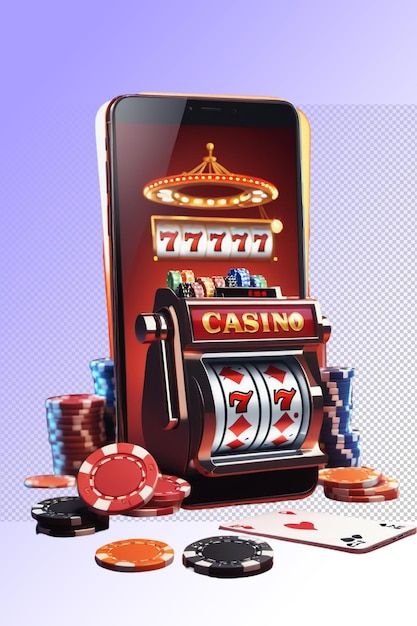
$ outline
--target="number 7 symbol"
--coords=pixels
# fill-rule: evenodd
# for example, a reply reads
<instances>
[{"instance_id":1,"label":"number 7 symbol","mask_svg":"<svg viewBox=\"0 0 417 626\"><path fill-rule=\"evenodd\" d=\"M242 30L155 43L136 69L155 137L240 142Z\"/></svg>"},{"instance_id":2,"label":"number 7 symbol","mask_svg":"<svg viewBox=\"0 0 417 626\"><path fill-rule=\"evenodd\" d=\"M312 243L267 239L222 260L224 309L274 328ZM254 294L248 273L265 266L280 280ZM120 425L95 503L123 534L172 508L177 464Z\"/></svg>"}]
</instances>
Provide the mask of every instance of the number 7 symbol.
<instances>
[{"instance_id":1,"label":"number 7 symbol","mask_svg":"<svg viewBox=\"0 0 417 626\"><path fill-rule=\"evenodd\" d=\"M295 394L296 394L296 390L293 388L290 390L286 390L282 389L274 391L274 404L278 405L281 400L281 410L287 411L290 410L291 404Z\"/></svg>"},{"instance_id":2,"label":"number 7 symbol","mask_svg":"<svg viewBox=\"0 0 417 626\"><path fill-rule=\"evenodd\" d=\"M233 407L236 401L236 413L246 413L247 411L248 404L253 394L253 391L244 392L240 392L236 391L229 394L229 407Z\"/></svg>"}]
</instances>

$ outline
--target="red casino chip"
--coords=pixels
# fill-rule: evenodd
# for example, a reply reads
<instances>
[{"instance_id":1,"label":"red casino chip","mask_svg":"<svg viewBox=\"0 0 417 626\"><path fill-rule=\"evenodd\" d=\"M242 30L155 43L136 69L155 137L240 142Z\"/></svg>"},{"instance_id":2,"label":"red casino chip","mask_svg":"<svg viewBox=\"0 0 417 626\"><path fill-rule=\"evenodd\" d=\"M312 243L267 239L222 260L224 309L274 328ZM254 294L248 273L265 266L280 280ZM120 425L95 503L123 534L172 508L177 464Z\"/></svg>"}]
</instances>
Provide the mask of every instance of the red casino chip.
<instances>
[{"instance_id":1,"label":"red casino chip","mask_svg":"<svg viewBox=\"0 0 417 626\"><path fill-rule=\"evenodd\" d=\"M191 487L187 481L178 477L170 475L160 475L156 485L154 494L150 503L150 505L172 505L183 502L181 501L190 495Z\"/></svg>"},{"instance_id":2,"label":"red casino chip","mask_svg":"<svg viewBox=\"0 0 417 626\"><path fill-rule=\"evenodd\" d=\"M63 420L80 420L78 421L93 419L98 418L102 415L104 407L100 405L99 407L83 409L67 408L53 408L48 407L46 414L48 419Z\"/></svg>"},{"instance_id":3,"label":"red casino chip","mask_svg":"<svg viewBox=\"0 0 417 626\"><path fill-rule=\"evenodd\" d=\"M80 467L77 479L77 484L80 497L91 507L97 511L108 514L117 514L146 504L153 497L159 474L157 463L149 452L137 445L126 443L115 443L103 447L89 455Z\"/></svg>"},{"instance_id":4,"label":"red casino chip","mask_svg":"<svg viewBox=\"0 0 417 626\"><path fill-rule=\"evenodd\" d=\"M71 409L79 409L105 407L105 398L103 397L91 394L73 394L71 395L64 395L51 397L46 400L45 404L48 409L57 409L62 408Z\"/></svg>"},{"instance_id":5,"label":"red casino chip","mask_svg":"<svg viewBox=\"0 0 417 626\"><path fill-rule=\"evenodd\" d=\"M85 446L97 443L99 444L103 442L103 434L95 432L91 433L87 430L77 431L70 435L67 431L58 430L50 431L49 434L48 439L50 443L59 443L66 442L75 445L79 444Z\"/></svg>"},{"instance_id":6,"label":"red casino chip","mask_svg":"<svg viewBox=\"0 0 417 626\"><path fill-rule=\"evenodd\" d=\"M205 297L205 293L203 285L198 282L194 282L193 281L192 286L194 292L194 296L197 298L201 298Z\"/></svg>"},{"instance_id":7,"label":"red casino chip","mask_svg":"<svg viewBox=\"0 0 417 626\"><path fill-rule=\"evenodd\" d=\"M216 288L222 288L226 286L224 277L222 276L212 276L212 280Z\"/></svg>"},{"instance_id":8,"label":"red casino chip","mask_svg":"<svg viewBox=\"0 0 417 626\"><path fill-rule=\"evenodd\" d=\"M180 509L180 505L152 506L153 500L148 505L127 511L122 515L133 517L150 517L171 515L177 513Z\"/></svg>"},{"instance_id":9,"label":"red casino chip","mask_svg":"<svg viewBox=\"0 0 417 626\"><path fill-rule=\"evenodd\" d=\"M363 497L378 496L391 495L396 492L398 495L399 489L399 481L394 478L382 475L381 475L379 483L373 487L363 488L356 488L352 489L333 487L326 487L327 491L331 492L332 495L348 497Z\"/></svg>"},{"instance_id":10,"label":"red casino chip","mask_svg":"<svg viewBox=\"0 0 417 626\"><path fill-rule=\"evenodd\" d=\"M364 503L381 502L393 500L399 498L399 491L397 490L386 491L382 493L371 495L356 496L352 495L351 496L335 494L331 489L324 488L324 493L327 498L338 501L356 503Z\"/></svg>"}]
</instances>

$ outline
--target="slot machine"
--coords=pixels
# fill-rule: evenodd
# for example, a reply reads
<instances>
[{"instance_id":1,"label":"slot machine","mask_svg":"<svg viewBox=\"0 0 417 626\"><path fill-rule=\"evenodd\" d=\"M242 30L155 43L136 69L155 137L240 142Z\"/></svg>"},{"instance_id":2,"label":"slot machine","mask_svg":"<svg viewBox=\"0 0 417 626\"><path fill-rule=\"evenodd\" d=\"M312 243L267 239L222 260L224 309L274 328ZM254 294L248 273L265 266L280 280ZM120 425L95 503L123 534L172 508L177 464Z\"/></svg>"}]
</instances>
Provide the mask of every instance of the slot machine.
<instances>
[{"instance_id":1,"label":"slot machine","mask_svg":"<svg viewBox=\"0 0 417 626\"><path fill-rule=\"evenodd\" d=\"M294 274L290 254L298 261L297 289L285 282L280 254L286 231L291 230L290 219L279 212L270 216L265 205L278 199L278 189L269 179L233 173L217 161L213 142L208 142L203 162L191 170L147 181L142 192L150 204L168 206L171 212L154 212L150 217L154 262L161 263L167 271L155 292L152 311L138 311L135 326L136 339L146 350L141 411L143 444L157 459L162 471L185 477L192 484L192 493L183 506L193 508L297 498L310 494L316 485L318 470L327 460L318 443L323 413L320 367L325 365L325 345L331 335L329 321L322 315L318 301L308 295L308 219L304 219L288 254L287 276ZM215 185L220 185L220 193L214 194Z\"/></svg>"}]
</instances>

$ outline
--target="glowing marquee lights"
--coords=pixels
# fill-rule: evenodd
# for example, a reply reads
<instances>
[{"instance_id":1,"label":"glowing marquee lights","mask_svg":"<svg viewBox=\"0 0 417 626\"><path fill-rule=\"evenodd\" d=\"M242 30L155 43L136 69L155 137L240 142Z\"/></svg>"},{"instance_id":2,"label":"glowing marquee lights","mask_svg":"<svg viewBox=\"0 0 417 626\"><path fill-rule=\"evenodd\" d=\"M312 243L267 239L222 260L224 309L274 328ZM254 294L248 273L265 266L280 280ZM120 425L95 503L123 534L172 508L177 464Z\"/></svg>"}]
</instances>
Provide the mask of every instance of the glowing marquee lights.
<instances>
[{"instance_id":1,"label":"glowing marquee lights","mask_svg":"<svg viewBox=\"0 0 417 626\"><path fill-rule=\"evenodd\" d=\"M228 209L246 208L264 205L278 198L278 189L271 183L263 179L243 174L232 173L219 163L213 154L214 144L210 142L206 144L208 155L204 157L202 162L190 171L150 181L144 187L143 194L150 201L162 204L169 204L182 207L187 206L195 208Z\"/></svg>"}]
</instances>

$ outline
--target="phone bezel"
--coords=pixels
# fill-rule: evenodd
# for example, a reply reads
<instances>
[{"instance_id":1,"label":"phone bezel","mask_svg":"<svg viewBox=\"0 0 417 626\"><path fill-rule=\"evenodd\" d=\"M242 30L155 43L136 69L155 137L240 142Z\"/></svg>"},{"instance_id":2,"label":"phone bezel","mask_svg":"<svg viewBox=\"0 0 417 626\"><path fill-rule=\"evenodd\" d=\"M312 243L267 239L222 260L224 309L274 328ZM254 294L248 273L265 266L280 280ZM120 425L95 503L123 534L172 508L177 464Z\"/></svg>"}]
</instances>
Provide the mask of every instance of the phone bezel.
<instances>
[{"instance_id":1,"label":"phone bezel","mask_svg":"<svg viewBox=\"0 0 417 626\"><path fill-rule=\"evenodd\" d=\"M127 399L127 379L125 365L126 346L125 342L123 296L121 292L122 279L120 233L120 209L118 201L116 145L116 125L121 114L125 116L121 121L134 121L135 109L129 109L128 114L134 117L126 119L126 111L121 108L125 105L135 106L135 102L152 100L153 108L148 110L152 123L173 123L173 116L169 114L169 107L184 107L184 116L182 122L191 124L246 125L265 127L284 126L290 122L294 124L296 147L296 180L299 270L300 299L307 296L306 257L308 253L306 246L303 201L300 126L296 108L289 102L272 98L252 98L149 94L133 94L117 97L111 101L106 112L106 145L108 169L107 174L108 202L107 225L110 238L112 314L112 332L113 356L117 373L116 379L117 409L117 441L127 441L129 437L129 425ZM161 109L166 117L158 119L157 103L162 105ZM137 121L143 122L143 111L141 111Z\"/></svg>"}]
</instances>

